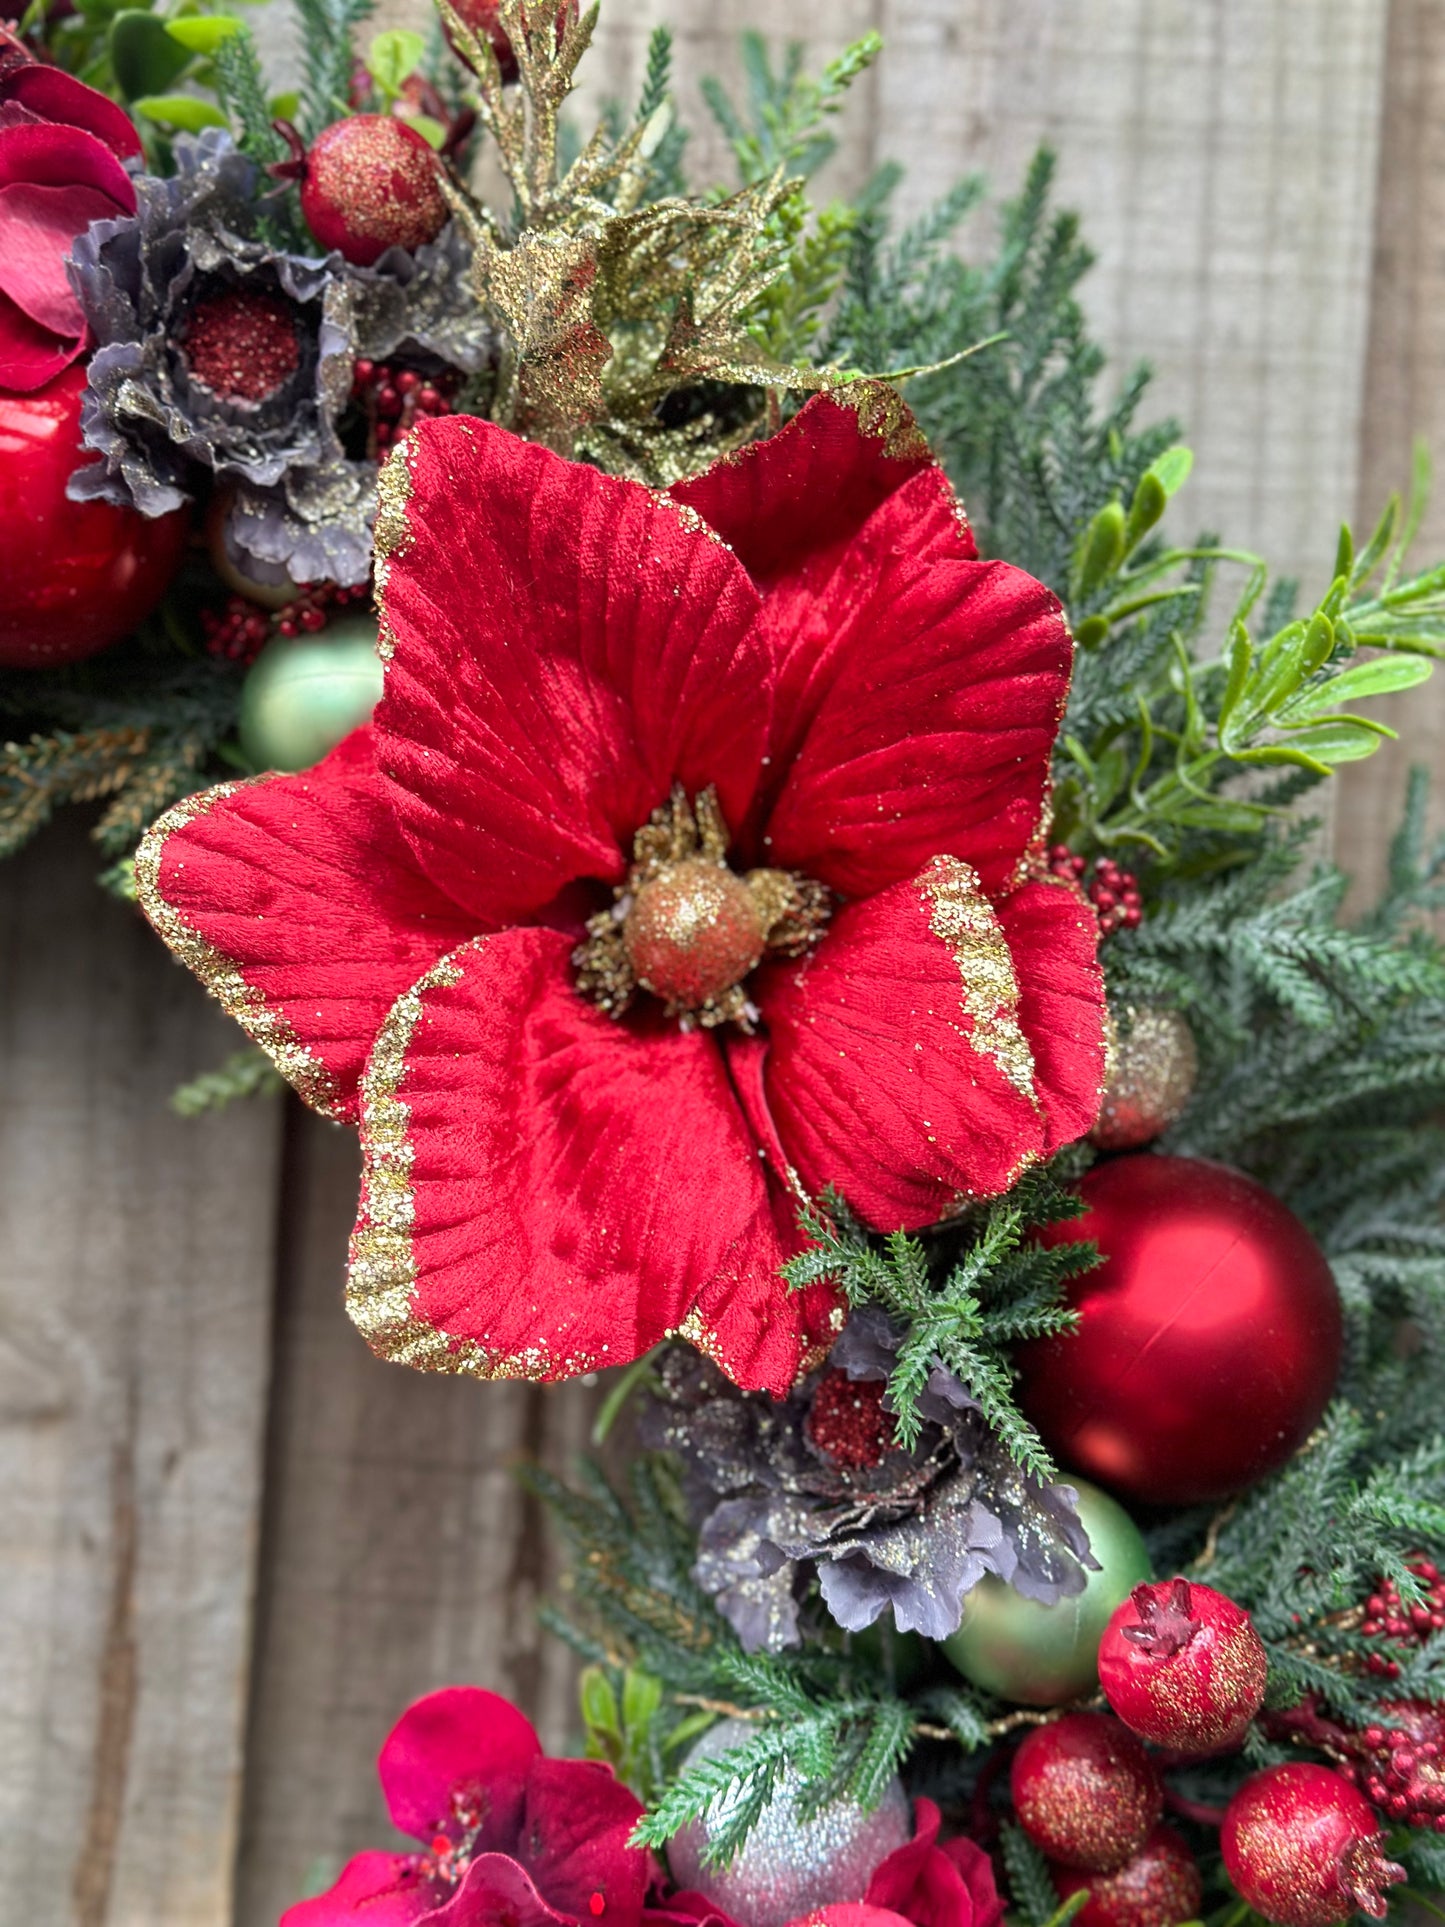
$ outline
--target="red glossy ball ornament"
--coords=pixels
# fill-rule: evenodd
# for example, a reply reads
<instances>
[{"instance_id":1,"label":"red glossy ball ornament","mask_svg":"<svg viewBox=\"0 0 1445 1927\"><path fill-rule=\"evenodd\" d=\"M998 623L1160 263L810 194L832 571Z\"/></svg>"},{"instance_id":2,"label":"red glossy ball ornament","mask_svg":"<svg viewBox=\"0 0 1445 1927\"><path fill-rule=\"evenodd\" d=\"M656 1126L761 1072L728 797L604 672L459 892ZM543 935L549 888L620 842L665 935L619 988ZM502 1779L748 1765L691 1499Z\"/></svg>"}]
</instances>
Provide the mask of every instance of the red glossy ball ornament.
<instances>
[{"instance_id":1,"label":"red glossy ball ornament","mask_svg":"<svg viewBox=\"0 0 1445 1927\"><path fill-rule=\"evenodd\" d=\"M441 167L435 152L418 132L391 114L355 114L325 129L306 152L300 182L301 212L318 243L360 266L370 266L392 245L412 251L434 240L448 221L448 209L441 187Z\"/></svg>"},{"instance_id":2,"label":"red glossy ball ornament","mask_svg":"<svg viewBox=\"0 0 1445 1927\"><path fill-rule=\"evenodd\" d=\"M85 458L80 439L80 409L86 384L84 368L74 364L39 392L22 395L0 392L0 667L44 667L81 660L101 651L131 631L154 608L178 567L189 534L190 514L185 508L155 519L104 502L71 502L65 492L70 476Z\"/></svg>"},{"instance_id":3,"label":"red glossy ball ornament","mask_svg":"<svg viewBox=\"0 0 1445 1927\"><path fill-rule=\"evenodd\" d=\"M1100 1683L1115 1713L1142 1738L1177 1752L1203 1755L1237 1746L1264 1698L1268 1661L1248 1613L1216 1590L1178 1578L1169 1582L1139 1585L1113 1614L1101 1639L1098 1660Z\"/></svg>"},{"instance_id":4,"label":"red glossy ball ornament","mask_svg":"<svg viewBox=\"0 0 1445 1927\"><path fill-rule=\"evenodd\" d=\"M1042 1241L1093 1240L1104 1261L1069 1284L1068 1302L1081 1316L1078 1331L1035 1343L1022 1351L1020 1391L1024 1408L1057 1458L1121 1494L1156 1505L1214 1502L1238 1492L1288 1460L1316 1426L1333 1391L1342 1354L1342 1318L1338 1294L1324 1255L1300 1221L1264 1187L1238 1171L1200 1160L1137 1153L1097 1165L1080 1184L1086 1214L1045 1230Z\"/></svg>"},{"instance_id":5,"label":"red glossy ball ornament","mask_svg":"<svg viewBox=\"0 0 1445 1927\"><path fill-rule=\"evenodd\" d=\"M1113 1873L1091 1873L1065 1868L1054 1869L1054 1884L1062 1902L1081 1890L1090 1896L1074 1920L1082 1927L1172 1927L1198 1917L1203 1890L1199 1869L1187 1844L1173 1828L1159 1824L1136 1855Z\"/></svg>"},{"instance_id":6,"label":"red glossy ball ornament","mask_svg":"<svg viewBox=\"0 0 1445 1927\"><path fill-rule=\"evenodd\" d=\"M1101 1714L1075 1713L1034 1729L1015 1753L1011 1771L1011 1794L1018 1824L1048 1858L1071 1868L1106 1872L1120 1868L1140 1850L1161 1816L1163 1795L1159 1776L1139 1740L1116 1720Z\"/></svg>"},{"instance_id":7,"label":"red glossy ball ornament","mask_svg":"<svg viewBox=\"0 0 1445 1927\"><path fill-rule=\"evenodd\" d=\"M1248 1780L1230 1802L1220 1834L1225 1868L1240 1894L1254 1910L1277 1927L1327 1927L1358 1910L1378 1919L1386 1916L1388 1887L1407 1878L1403 1868L1384 1857L1380 1824L1369 1802L1338 1773L1313 1764L1293 1764L1267 1769Z\"/></svg>"}]
</instances>

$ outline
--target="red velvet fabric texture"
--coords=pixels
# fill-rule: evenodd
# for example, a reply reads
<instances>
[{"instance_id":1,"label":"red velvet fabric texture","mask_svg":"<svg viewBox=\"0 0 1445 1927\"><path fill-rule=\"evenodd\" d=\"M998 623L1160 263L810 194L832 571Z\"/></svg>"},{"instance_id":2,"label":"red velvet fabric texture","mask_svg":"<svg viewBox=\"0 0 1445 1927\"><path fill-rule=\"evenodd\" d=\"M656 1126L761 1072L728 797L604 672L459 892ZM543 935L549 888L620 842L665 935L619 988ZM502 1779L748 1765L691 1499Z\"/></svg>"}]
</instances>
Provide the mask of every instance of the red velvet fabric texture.
<instances>
[{"instance_id":1,"label":"red velvet fabric texture","mask_svg":"<svg viewBox=\"0 0 1445 1927\"><path fill-rule=\"evenodd\" d=\"M65 258L72 243L94 221L135 213L135 190L121 162L142 152L136 130L121 108L71 75L31 59L9 34L0 48L0 386L27 393L42 387L80 354L87 340L84 318L66 272Z\"/></svg>"},{"instance_id":2,"label":"red velvet fabric texture","mask_svg":"<svg viewBox=\"0 0 1445 1927\"><path fill-rule=\"evenodd\" d=\"M1055 598L1006 564L981 561L947 481L917 440L885 441L840 402L818 397L780 434L662 498L467 418L427 424L411 435L381 602L393 649L374 722L305 776L265 779L178 814L160 833L152 916L217 952L286 1038L326 1073L332 1108L360 1118L369 1174L357 1250L368 1248L405 1165L410 1328L443 1335L422 1363L549 1378L628 1360L679 1328L745 1386L782 1393L835 1329L827 1290L789 1295L776 1268L797 1243L795 1198L831 1184L877 1228L922 1227L969 1197L991 1195L1093 1121L1103 1069L1103 1003L1093 918L1072 888L1037 875L1050 755L1067 690L1071 644ZM643 993L621 1021L605 1018L576 992L569 955L584 916L626 875L633 836L678 783L691 795L714 786L733 839L729 862L794 869L831 887L837 909L814 950L749 978L760 1034L683 1030Z\"/></svg>"},{"instance_id":3,"label":"red velvet fabric texture","mask_svg":"<svg viewBox=\"0 0 1445 1927\"><path fill-rule=\"evenodd\" d=\"M421 1853L366 1852L353 1858L328 1892L287 1909L280 1927L342 1927L351 1922L396 1924L417 1921L445 1927L594 1927L598 1917L619 1927L639 1927L654 1864L649 1854L626 1844L642 1812L641 1802L601 1763L545 1758L533 1727L508 1701L479 1688L452 1688L431 1694L407 1709L381 1750L379 1772L392 1821L423 1843Z\"/></svg>"}]
</instances>

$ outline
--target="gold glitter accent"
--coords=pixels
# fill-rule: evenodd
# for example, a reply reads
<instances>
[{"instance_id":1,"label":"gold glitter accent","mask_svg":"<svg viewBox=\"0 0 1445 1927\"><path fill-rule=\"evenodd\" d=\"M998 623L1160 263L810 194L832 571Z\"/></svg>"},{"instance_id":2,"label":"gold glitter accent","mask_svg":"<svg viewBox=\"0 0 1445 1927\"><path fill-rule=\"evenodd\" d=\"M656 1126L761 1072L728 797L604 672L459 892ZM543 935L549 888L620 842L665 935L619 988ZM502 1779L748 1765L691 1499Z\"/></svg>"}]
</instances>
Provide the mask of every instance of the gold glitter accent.
<instances>
[{"instance_id":1,"label":"gold glitter accent","mask_svg":"<svg viewBox=\"0 0 1445 1927\"><path fill-rule=\"evenodd\" d=\"M872 379L846 382L826 389L830 399L854 413L861 433L882 442L886 457L902 460L933 460L933 451L898 388L886 382Z\"/></svg>"},{"instance_id":2,"label":"gold glitter accent","mask_svg":"<svg viewBox=\"0 0 1445 1927\"><path fill-rule=\"evenodd\" d=\"M407 511L413 490L408 439L402 438L380 469L377 482L377 506L374 528L374 591L378 614L378 653L384 663L390 663L395 651L395 638L386 614L385 597L391 562L411 541L411 532Z\"/></svg>"},{"instance_id":3,"label":"gold glitter accent","mask_svg":"<svg viewBox=\"0 0 1445 1927\"><path fill-rule=\"evenodd\" d=\"M1138 1148L1157 1137L1181 1116L1192 1094L1198 1070L1197 1048L1190 1027L1180 1012L1165 1007L1127 1006L1108 1014L1105 1082L1099 1118L1088 1137L1100 1149L1114 1151Z\"/></svg>"},{"instance_id":4,"label":"gold glitter accent","mask_svg":"<svg viewBox=\"0 0 1445 1927\"><path fill-rule=\"evenodd\" d=\"M339 1093L328 1070L298 1038L288 1023L244 977L239 965L187 923L177 907L162 894L159 872L166 839L235 794L275 779L271 773L250 780L224 783L181 800L150 826L136 853L134 875L137 899L153 927L180 961L193 971L214 998L268 1056L305 1102L326 1116L340 1115Z\"/></svg>"},{"instance_id":5,"label":"gold glitter accent","mask_svg":"<svg viewBox=\"0 0 1445 1927\"><path fill-rule=\"evenodd\" d=\"M639 986L659 997L684 1028L733 1023L750 1035L758 1015L745 990L745 979L764 954L799 957L818 939L831 913L831 893L815 880L779 870L759 869L740 877L725 862L731 837L711 785L690 802L681 786L675 784L671 797L634 836L633 862L610 907L588 919L586 940L572 952L578 991L615 1019L627 1011ZM675 969L674 983L649 979L647 957L654 955L659 968ZM694 981L686 990L679 989L691 970Z\"/></svg>"},{"instance_id":6,"label":"gold glitter accent","mask_svg":"<svg viewBox=\"0 0 1445 1927\"><path fill-rule=\"evenodd\" d=\"M1037 1107L1032 1054L1018 1020L1020 993L1009 948L993 910L971 866L956 858L936 857L921 883L925 902L931 906L930 931L948 948L957 966L962 984L961 1007L971 1021L969 1029L960 1033L976 1049L992 1060L1014 1087Z\"/></svg>"},{"instance_id":7,"label":"gold glitter accent","mask_svg":"<svg viewBox=\"0 0 1445 1927\"><path fill-rule=\"evenodd\" d=\"M478 936L443 958L396 1001L379 1031L362 1082L362 1191L357 1223L351 1238L346 1294L347 1312L373 1351L386 1360L437 1373L472 1376L486 1380L521 1379L533 1381L579 1375L609 1361L587 1355L559 1358L541 1343L511 1354L488 1350L474 1339L451 1336L417 1316L414 1306L417 1266L413 1246L414 1201L412 1178L414 1151L409 1137L410 1109L400 1095L408 1052L423 1016L427 992L458 983L464 974L459 959L489 941Z\"/></svg>"}]
</instances>

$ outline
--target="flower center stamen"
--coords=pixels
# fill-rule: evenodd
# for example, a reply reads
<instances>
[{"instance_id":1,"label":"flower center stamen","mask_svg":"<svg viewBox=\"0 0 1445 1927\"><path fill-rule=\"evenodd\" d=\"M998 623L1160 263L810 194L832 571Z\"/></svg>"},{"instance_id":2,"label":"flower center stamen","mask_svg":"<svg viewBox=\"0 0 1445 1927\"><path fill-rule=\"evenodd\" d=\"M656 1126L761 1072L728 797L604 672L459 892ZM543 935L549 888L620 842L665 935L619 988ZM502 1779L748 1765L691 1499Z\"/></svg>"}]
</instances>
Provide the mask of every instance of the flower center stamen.
<instances>
[{"instance_id":1,"label":"flower center stamen","mask_svg":"<svg viewBox=\"0 0 1445 1927\"><path fill-rule=\"evenodd\" d=\"M579 990L611 1016L622 1016L639 988L659 998L684 1028L732 1021L751 1031L758 1014L744 990L744 981L766 955L798 956L816 940L830 912L825 886L791 872L763 869L740 875L725 863L729 835L712 788L706 789L691 804L679 786L634 838L633 863L612 907L589 919L587 939L574 953Z\"/></svg>"}]
</instances>

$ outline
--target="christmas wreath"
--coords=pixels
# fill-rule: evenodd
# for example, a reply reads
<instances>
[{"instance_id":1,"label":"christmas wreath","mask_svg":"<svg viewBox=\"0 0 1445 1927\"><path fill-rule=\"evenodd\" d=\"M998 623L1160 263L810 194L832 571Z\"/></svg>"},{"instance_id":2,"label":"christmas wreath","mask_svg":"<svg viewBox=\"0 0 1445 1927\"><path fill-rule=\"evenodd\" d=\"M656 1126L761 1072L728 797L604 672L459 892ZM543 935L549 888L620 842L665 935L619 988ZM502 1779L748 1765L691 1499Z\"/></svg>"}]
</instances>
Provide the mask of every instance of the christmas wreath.
<instances>
[{"instance_id":1,"label":"christmas wreath","mask_svg":"<svg viewBox=\"0 0 1445 1927\"><path fill-rule=\"evenodd\" d=\"M1250 552L1164 533L1192 461L1172 425L1138 426L1142 376L1107 407L1074 290L1088 259L1040 156L982 263L950 249L975 185L895 237L885 177L853 205L809 198L842 95L880 49L870 35L813 76L748 41L748 102L709 90L739 178L690 189L659 29L640 101L581 140L563 112L597 9L442 0L436 34L382 33L353 61L363 0L302 0L305 88L273 98L242 22L185 8L53 15L0 35L0 566L1 848L13 852L63 803L99 800L104 873L238 1021L251 1045L176 1099L193 1110L285 1081L362 1138L347 1309L382 1356L432 1372L553 1381L616 1367L597 1425L633 1446L621 1483L589 1461L572 1486L530 1470L576 1557L557 1631L581 1653L585 1759L549 1760L522 1714L475 1686L435 1694L404 1712L380 1757L390 1815L417 1848L362 1854L286 1920L836 1927L1165 1927L1190 1919L1315 1927L1445 1889L1445 949L1445 849L1427 847L1417 778L1381 902L1346 918L1346 878L1313 855L1309 795L1392 732L1355 704L1413 688L1445 645L1445 569L1409 561L1428 469L1359 546L1346 529L1312 607ZM506 210L472 191L484 147L509 181Z\"/></svg>"}]
</instances>

